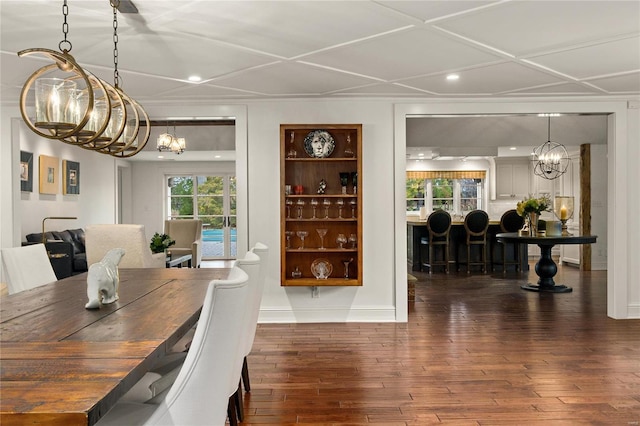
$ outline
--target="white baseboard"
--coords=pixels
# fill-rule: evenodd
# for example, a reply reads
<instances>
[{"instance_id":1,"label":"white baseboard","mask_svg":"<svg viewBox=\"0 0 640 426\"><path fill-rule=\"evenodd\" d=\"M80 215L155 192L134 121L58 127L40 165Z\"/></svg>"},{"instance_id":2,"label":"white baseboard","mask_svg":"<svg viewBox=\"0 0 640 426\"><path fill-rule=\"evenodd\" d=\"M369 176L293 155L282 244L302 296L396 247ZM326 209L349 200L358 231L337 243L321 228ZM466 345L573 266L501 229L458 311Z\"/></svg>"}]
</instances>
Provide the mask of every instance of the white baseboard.
<instances>
[{"instance_id":1,"label":"white baseboard","mask_svg":"<svg viewBox=\"0 0 640 426\"><path fill-rule=\"evenodd\" d=\"M640 319L640 304L630 304L628 307L628 315L626 319Z\"/></svg>"},{"instance_id":2,"label":"white baseboard","mask_svg":"<svg viewBox=\"0 0 640 426\"><path fill-rule=\"evenodd\" d=\"M394 307L376 307L353 309L343 309L339 308L335 309L296 309L295 312L288 307L286 308L261 309L258 320L259 323L324 323L333 322L337 323L354 322L396 322L396 313Z\"/></svg>"}]
</instances>

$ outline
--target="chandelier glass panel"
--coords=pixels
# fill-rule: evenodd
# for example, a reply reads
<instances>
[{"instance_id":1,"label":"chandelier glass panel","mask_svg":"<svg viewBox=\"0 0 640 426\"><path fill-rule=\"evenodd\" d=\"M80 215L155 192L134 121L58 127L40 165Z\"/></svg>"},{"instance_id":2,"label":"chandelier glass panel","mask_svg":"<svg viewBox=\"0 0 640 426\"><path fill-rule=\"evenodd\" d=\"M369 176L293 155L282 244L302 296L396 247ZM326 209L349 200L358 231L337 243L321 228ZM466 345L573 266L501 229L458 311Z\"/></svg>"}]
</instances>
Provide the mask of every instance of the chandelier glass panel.
<instances>
[{"instance_id":1,"label":"chandelier glass panel","mask_svg":"<svg viewBox=\"0 0 640 426\"><path fill-rule=\"evenodd\" d=\"M533 155L534 169L535 174L545 179L552 180L558 178L566 172L570 161L568 154L564 145L551 141L550 134L550 123L551 117L548 117L548 141L534 149Z\"/></svg>"},{"instance_id":2,"label":"chandelier glass panel","mask_svg":"<svg viewBox=\"0 0 640 426\"><path fill-rule=\"evenodd\" d=\"M120 0L112 0L114 35L114 85L109 84L82 68L70 53L72 46L67 37L69 27L67 23L68 10L67 1L65 0L62 8L64 21L62 26L64 38L59 44L60 52L43 48L33 48L19 51L18 56L41 55L53 62L37 70L28 78L23 87L20 102L20 110L24 121L30 129L41 137L57 140L101 153L119 157L130 157L141 151L147 143L150 132L149 119L144 109L119 87L118 62L117 8ZM35 107L35 119L29 116L29 107ZM141 134L140 129L141 120L146 128L145 132Z\"/></svg>"}]
</instances>

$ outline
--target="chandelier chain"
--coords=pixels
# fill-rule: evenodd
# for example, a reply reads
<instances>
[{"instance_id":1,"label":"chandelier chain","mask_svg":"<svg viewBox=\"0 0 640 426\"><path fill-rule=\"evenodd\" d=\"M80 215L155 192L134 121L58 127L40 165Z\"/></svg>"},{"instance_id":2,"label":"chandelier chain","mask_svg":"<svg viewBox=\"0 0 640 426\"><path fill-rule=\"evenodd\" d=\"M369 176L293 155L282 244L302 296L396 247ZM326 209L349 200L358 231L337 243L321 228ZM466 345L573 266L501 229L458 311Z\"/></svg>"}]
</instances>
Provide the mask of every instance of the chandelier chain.
<instances>
[{"instance_id":1,"label":"chandelier chain","mask_svg":"<svg viewBox=\"0 0 640 426\"><path fill-rule=\"evenodd\" d=\"M114 85L117 89L119 86L118 58L118 36L117 31L118 27L117 16L117 8L119 4L119 0L112 0L111 4L113 8L113 27L114 31L113 36L114 48L113 52L114 62Z\"/></svg>"},{"instance_id":2,"label":"chandelier chain","mask_svg":"<svg viewBox=\"0 0 640 426\"><path fill-rule=\"evenodd\" d=\"M68 9L67 0L64 0L62 8L63 16L64 17L62 26L62 30L64 38L59 44L59 49L64 53L70 52L72 50L72 46L71 42L67 40L67 37L69 29L68 22L67 23Z\"/></svg>"}]
</instances>

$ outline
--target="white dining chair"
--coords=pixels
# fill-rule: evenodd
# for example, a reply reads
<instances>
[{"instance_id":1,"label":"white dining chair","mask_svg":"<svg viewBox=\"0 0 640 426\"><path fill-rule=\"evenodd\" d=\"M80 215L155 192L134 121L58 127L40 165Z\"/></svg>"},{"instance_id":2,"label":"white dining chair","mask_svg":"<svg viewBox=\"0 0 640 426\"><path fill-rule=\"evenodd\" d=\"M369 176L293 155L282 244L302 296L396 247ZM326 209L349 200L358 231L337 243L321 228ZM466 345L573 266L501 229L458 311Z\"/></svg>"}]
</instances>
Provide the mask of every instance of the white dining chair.
<instances>
[{"instance_id":1,"label":"white dining chair","mask_svg":"<svg viewBox=\"0 0 640 426\"><path fill-rule=\"evenodd\" d=\"M249 320L249 327L245 335L245 341L242 371L242 380L245 391L250 392L250 384L247 357L251 352L256 334L257 324L264 287L268 265L269 253L269 247L259 242L250 250L259 256L260 262L258 281L254 291L250 293L250 309L251 317Z\"/></svg>"},{"instance_id":2,"label":"white dining chair","mask_svg":"<svg viewBox=\"0 0 640 426\"><path fill-rule=\"evenodd\" d=\"M236 260L234 265L246 272L249 278L249 292L247 303L244 310L243 327L242 327L240 344L241 354L238 361L241 368L241 373L238 377L237 390L230 402L230 406L234 406L237 410L238 420L243 421L243 402L241 390L241 384L245 362L248 342L251 334L255 334L255 332L261 296L261 289L258 289L259 285L261 265L261 259L259 255L251 251L245 254L244 258ZM253 340L251 337L251 344Z\"/></svg>"},{"instance_id":3,"label":"white dining chair","mask_svg":"<svg viewBox=\"0 0 640 426\"><path fill-rule=\"evenodd\" d=\"M110 425L216 425L224 425L228 414L231 421L235 420L235 407L232 413L229 407L229 400L237 390L238 380L241 370L241 334L245 317L244 308L248 301L248 276L241 268L233 267L227 280L214 280L209 285L193 341L184 363L170 389L161 395L157 404L147 403L119 402L96 424L101 426Z\"/></svg>"},{"instance_id":4,"label":"white dining chair","mask_svg":"<svg viewBox=\"0 0 640 426\"><path fill-rule=\"evenodd\" d=\"M2 249L2 259L7 280L9 294L13 294L53 282L58 280L51 264L44 244L34 244L20 247L8 248Z\"/></svg>"}]
</instances>

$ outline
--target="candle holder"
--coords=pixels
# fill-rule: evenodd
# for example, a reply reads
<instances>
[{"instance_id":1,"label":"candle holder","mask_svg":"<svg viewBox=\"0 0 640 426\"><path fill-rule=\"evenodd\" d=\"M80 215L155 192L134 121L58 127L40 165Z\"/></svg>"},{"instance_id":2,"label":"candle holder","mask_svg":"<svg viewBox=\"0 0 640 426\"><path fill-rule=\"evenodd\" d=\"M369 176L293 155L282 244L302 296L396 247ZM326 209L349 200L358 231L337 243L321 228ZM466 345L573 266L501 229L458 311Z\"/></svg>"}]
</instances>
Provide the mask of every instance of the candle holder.
<instances>
[{"instance_id":1,"label":"candle holder","mask_svg":"<svg viewBox=\"0 0 640 426\"><path fill-rule=\"evenodd\" d=\"M554 212L557 218L561 221L562 225L562 236L567 236L572 235L568 231L566 222L573 216L574 210L574 196L556 196L554 203Z\"/></svg>"}]
</instances>

